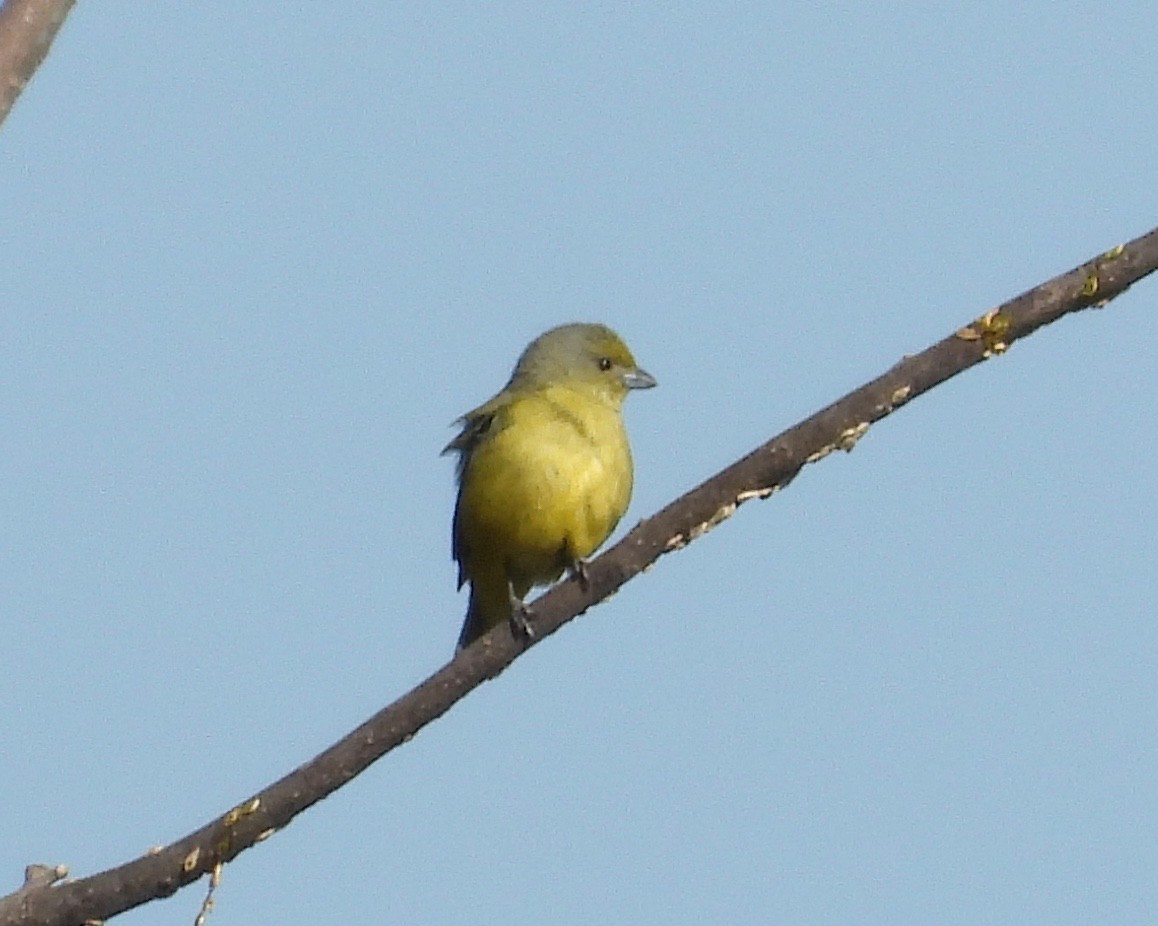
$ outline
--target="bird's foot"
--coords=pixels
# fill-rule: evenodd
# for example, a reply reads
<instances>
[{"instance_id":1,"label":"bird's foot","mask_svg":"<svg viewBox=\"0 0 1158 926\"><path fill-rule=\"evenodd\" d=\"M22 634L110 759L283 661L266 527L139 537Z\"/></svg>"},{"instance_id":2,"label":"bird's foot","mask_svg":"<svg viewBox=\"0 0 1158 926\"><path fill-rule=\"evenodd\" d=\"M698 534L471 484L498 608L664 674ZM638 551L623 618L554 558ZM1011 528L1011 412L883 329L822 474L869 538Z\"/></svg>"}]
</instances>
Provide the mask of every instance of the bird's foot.
<instances>
[{"instance_id":1,"label":"bird's foot","mask_svg":"<svg viewBox=\"0 0 1158 926\"><path fill-rule=\"evenodd\" d=\"M572 563L570 567L571 574L578 582L582 590L585 591L589 588L590 582L588 571L588 564L586 560L577 557Z\"/></svg>"},{"instance_id":2,"label":"bird's foot","mask_svg":"<svg viewBox=\"0 0 1158 926\"><path fill-rule=\"evenodd\" d=\"M509 621L512 634L519 642L529 642L535 638L535 632L530 620L533 615L531 610L527 605L512 594Z\"/></svg>"}]
</instances>

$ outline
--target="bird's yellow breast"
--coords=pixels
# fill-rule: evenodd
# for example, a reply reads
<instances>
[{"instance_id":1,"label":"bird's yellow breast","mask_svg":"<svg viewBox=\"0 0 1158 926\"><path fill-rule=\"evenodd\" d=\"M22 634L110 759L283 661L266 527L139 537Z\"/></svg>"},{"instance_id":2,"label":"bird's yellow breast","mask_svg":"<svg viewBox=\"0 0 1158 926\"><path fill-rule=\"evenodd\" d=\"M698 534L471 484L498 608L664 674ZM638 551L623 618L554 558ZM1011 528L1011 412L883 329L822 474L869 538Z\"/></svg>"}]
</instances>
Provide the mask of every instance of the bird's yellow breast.
<instances>
[{"instance_id":1,"label":"bird's yellow breast","mask_svg":"<svg viewBox=\"0 0 1158 926\"><path fill-rule=\"evenodd\" d=\"M587 558L606 540L628 507L632 489L632 459L619 407L564 387L551 387L515 397L497 412L491 430L472 451L463 473L455 533L467 542L460 552L465 573L472 576L482 564L498 559L518 594L524 594L530 586L554 581L576 558Z\"/></svg>"}]
</instances>

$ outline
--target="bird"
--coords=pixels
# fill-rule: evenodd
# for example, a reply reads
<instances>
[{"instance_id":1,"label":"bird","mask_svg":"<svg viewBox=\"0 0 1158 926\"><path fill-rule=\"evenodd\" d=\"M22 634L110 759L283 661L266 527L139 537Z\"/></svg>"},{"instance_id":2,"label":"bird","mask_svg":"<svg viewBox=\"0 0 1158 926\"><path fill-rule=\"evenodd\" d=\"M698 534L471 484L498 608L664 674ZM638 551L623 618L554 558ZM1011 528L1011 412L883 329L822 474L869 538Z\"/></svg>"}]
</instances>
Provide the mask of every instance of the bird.
<instances>
[{"instance_id":1,"label":"bird","mask_svg":"<svg viewBox=\"0 0 1158 926\"><path fill-rule=\"evenodd\" d=\"M457 453L457 494L452 527L452 554L458 565L458 588L470 583L468 609L457 644L457 653L498 624L508 622L517 638L532 637L523 600L532 587L552 584L567 570L586 581L585 561L606 541L629 506L633 485L633 461L621 409L629 391L654 387L657 380L639 366L623 339L605 324L573 323L552 328L534 339L522 352L505 387L489 400L456 420L460 432L445 447L442 454Z\"/></svg>"}]
</instances>

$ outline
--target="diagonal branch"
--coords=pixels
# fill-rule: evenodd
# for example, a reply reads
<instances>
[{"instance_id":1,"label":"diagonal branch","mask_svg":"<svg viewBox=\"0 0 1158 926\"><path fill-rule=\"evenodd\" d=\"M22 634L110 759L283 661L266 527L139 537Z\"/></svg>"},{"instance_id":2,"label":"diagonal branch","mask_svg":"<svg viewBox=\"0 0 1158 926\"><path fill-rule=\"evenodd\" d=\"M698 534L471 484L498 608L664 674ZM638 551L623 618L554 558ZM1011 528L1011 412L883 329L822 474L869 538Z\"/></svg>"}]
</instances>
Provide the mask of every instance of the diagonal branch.
<instances>
[{"instance_id":1,"label":"diagonal branch","mask_svg":"<svg viewBox=\"0 0 1158 926\"><path fill-rule=\"evenodd\" d=\"M57 32L76 0L7 0L0 9L0 124L2 124L16 100L46 55Z\"/></svg>"},{"instance_id":2,"label":"diagonal branch","mask_svg":"<svg viewBox=\"0 0 1158 926\"><path fill-rule=\"evenodd\" d=\"M1157 228L1027 292L989 312L919 354L905 358L887 372L761 446L638 525L613 548L589 564L587 584L567 580L534 602L535 644L611 593L667 552L681 548L730 516L743 501L766 497L789 483L807 463L817 461L836 449L849 450L869 426L945 380L1005 350L1011 343L1074 311L1103 305L1158 268L1158 232ZM318 756L201 829L156 852L82 880L23 890L0 901L0 926L63 926L105 918L173 892L205 875L289 823L298 814L342 786L390 750L406 742L482 682L498 675L526 648L503 624L458 655L453 661Z\"/></svg>"}]
</instances>

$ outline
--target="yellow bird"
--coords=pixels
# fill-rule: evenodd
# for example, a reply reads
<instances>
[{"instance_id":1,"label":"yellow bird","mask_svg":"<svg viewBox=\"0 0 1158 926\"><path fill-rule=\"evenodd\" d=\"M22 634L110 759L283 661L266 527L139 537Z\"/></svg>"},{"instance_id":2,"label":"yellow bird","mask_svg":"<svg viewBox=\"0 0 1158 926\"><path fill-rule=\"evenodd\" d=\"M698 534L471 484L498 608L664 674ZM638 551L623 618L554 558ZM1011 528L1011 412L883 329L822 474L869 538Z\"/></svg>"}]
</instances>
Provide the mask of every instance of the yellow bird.
<instances>
[{"instance_id":1,"label":"yellow bird","mask_svg":"<svg viewBox=\"0 0 1158 926\"><path fill-rule=\"evenodd\" d=\"M442 452L458 452L458 493L453 522L453 555L459 566L459 587L470 582L469 606L457 646L461 650L497 624L509 621L515 633L528 634L524 598L532 586L554 583L567 568L582 576L585 561L609 536L629 505L633 482L633 464L621 408L629 390L656 386L655 379L639 367L627 346L615 332L601 324L567 324L545 332L524 349L504 390L457 421L462 430Z\"/></svg>"}]
</instances>

